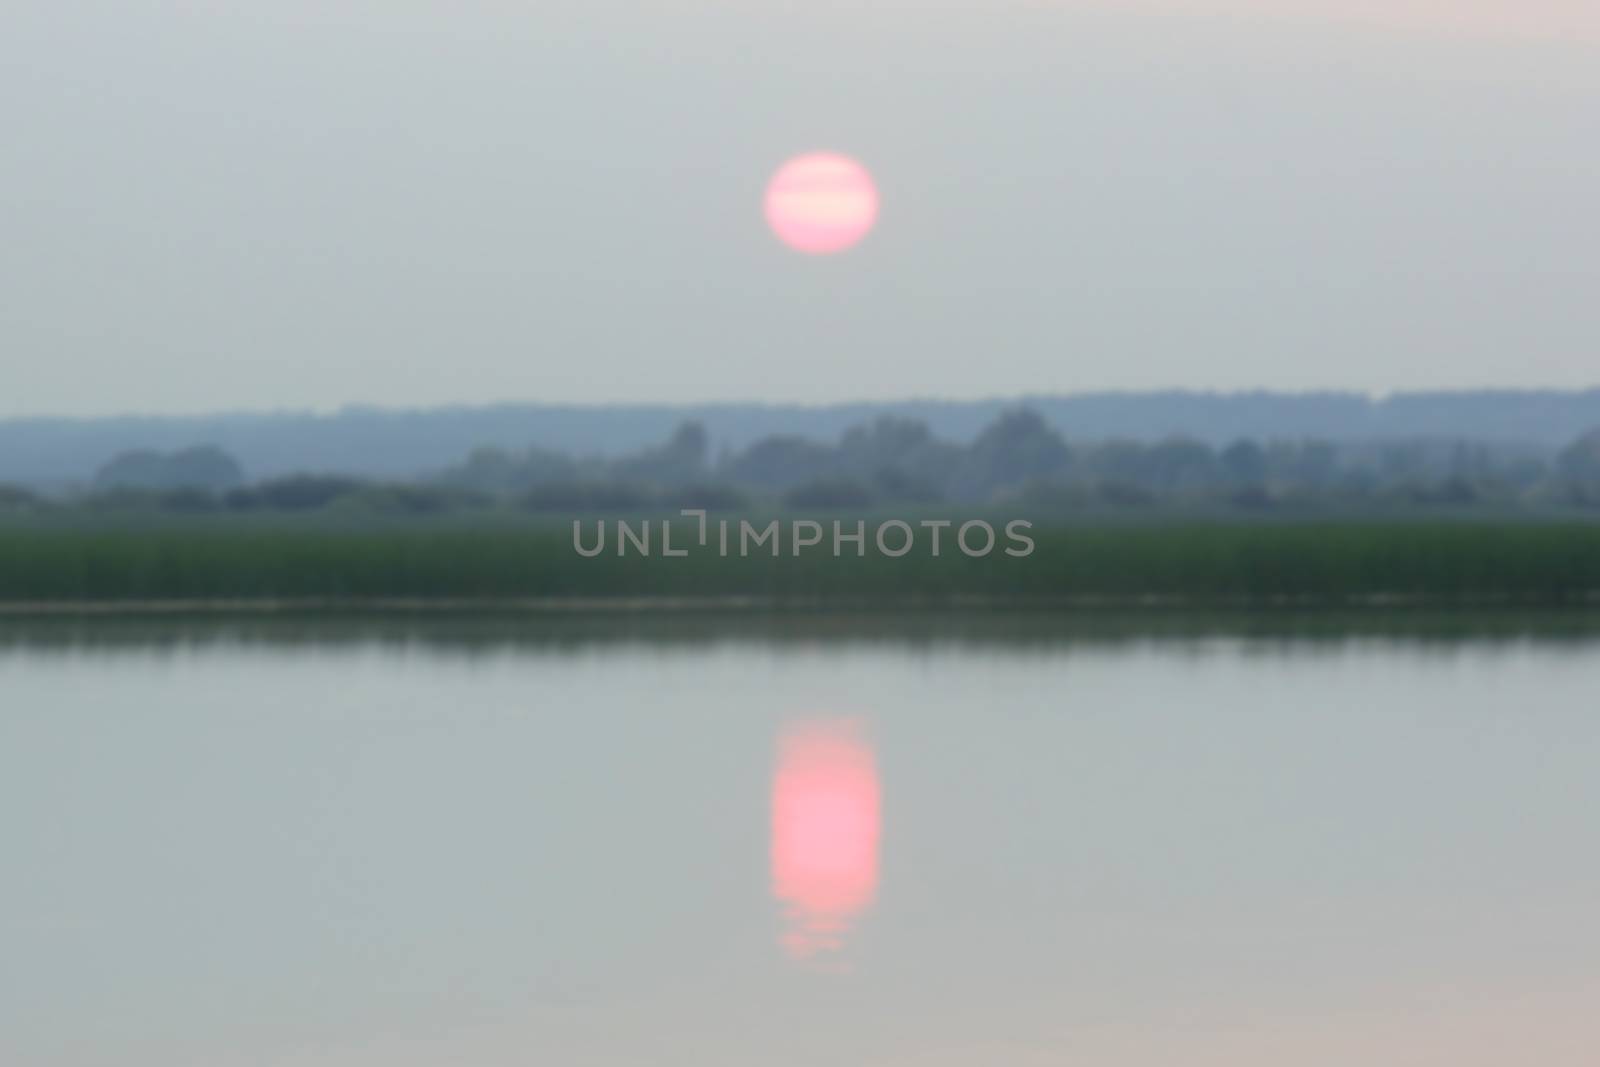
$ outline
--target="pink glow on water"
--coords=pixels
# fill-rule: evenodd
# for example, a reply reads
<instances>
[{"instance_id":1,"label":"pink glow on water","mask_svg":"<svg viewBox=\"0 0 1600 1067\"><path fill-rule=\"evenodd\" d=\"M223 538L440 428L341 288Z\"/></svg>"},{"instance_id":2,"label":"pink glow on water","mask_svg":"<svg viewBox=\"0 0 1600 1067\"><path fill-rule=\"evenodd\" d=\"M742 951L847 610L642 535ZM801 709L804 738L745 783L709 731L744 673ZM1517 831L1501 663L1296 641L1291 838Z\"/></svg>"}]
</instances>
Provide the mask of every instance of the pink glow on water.
<instances>
[{"instance_id":1,"label":"pink glow on water","mask_svg":"<svg viewBox=\"0 0 1600 1067\"><path fill-rule=\"evenodd\" d=\"M794 249L811 254L825 254L841 251L855 245L870 231L878 216L879 200L876 186L868 170L850 157L820 151L791 159L778 170L767 186L764 205L767 221L779 239Z\"/></svg>"},{"instance_id":2,"label":"pink glow on water","mask_svg":"<svg viewBox=\"0 0 1600 1067\"><path fill-rule=\"evenodd\" d=\"M786 914L787 927L781 939L784 949L799 959L841 949L850 923L872 903L877 887L880 830L880 788L873 754L854 722L804 722L788 729L781 739L772 789L772 890Z\"/></svg>"}]
</instances>

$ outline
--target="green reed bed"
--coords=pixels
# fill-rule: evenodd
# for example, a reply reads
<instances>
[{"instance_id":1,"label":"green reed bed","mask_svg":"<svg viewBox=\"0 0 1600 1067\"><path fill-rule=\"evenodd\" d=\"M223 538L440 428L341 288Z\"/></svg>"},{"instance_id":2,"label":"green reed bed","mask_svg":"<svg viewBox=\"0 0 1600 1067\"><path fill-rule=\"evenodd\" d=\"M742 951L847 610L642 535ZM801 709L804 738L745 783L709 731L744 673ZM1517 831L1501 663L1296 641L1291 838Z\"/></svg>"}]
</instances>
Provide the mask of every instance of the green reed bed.
<instances>
[{"instance_id":1,"label":"green reed bed","mask_svg":"<svg viewBox=\"0 0 1600 1067\"><path fill-rule=\"evenodd\" d=\"M597 559L577 556L568 525L435 525L423 523L347 528L301 525L203 524L116 528L0 527L0 601L11 605L149 601L338 601L700 598L846 604L963 600L1027 602L1342 603L1392 599L1440 603L1565 603L1590 600L1600 593L1600 526L1576 524L1387 523L1285 525L1211 524L1034 527L1031 556L966 558L947 540L938 559L921 547L903 558L884 558L868 543L865 557L834 557L826 542L794 558L786 541L777 559L765 548L744 559L698 548L686 558L617 556L614 540ZM685 524L675 528L678 545L692 540Z\"/></svg>"}]
</instances>

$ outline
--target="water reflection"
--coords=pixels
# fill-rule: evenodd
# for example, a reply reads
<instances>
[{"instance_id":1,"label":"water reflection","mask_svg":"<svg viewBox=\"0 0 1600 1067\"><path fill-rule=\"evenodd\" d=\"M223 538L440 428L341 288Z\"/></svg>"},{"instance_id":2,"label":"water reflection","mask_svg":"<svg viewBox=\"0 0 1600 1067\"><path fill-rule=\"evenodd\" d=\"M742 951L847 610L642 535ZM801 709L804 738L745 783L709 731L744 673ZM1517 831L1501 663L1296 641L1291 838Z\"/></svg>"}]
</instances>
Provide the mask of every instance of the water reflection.
<instances>
[{"instance_id":1,"label":"water reflection","mask_svg":"<svg viewBox=\"0 0 1600 1067\"><path fill-rule=\"evenodd\" d=\"M772 890L786 917L780 945L795 958L809 959L841 950L850 924L873 902L878 880L878 853L881 828L880 787L873 752L858 723L851 720L810 720L788 726L780 739L772 789Z\"/></svg>"}]
</instances>

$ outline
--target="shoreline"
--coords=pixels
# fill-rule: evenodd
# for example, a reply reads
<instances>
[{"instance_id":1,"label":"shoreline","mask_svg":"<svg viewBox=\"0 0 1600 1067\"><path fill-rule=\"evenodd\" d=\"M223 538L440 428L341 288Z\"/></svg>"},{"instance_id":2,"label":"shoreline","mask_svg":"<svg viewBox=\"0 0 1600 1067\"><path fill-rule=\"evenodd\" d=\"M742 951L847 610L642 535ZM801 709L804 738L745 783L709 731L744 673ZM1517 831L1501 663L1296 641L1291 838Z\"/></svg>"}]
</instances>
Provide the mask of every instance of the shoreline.
<instances>
[{"instance_id":1,"label":"shoreline","mask_svg":"<svg viewBox=\"0 0 1600 1067\"><path fill-rule=\"evenodd\" d=\"M561 616L597 615L750 614L890 614L912 612L945 613L1060 614L1096 611L1161 612L1400 611L1483 612L1532 610L1562 612L1600 611L1600 589L1558 598L1534 595L1355 594L1346 596L1185 596L1165 594L1122 596L1095 594L1020 597L978 595L866 597L743 596L739 595L578 597L311 597L0 600L0 619L63 617L228 616L452 615Z\"/></svg>"}]
</instances>

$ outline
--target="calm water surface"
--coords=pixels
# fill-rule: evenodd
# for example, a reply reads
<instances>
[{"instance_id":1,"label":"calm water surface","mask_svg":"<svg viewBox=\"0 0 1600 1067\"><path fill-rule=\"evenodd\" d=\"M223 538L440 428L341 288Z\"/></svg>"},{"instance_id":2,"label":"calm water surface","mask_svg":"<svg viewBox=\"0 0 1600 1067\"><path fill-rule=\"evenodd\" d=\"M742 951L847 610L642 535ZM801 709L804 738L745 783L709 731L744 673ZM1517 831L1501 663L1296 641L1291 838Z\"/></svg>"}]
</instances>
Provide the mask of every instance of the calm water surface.
<instances>
[{"instance_id":1,"label":"calm water surface","mask_svg":"<svg viewBox=\"0 0 1600 1067\"><path fill-rule=\"evenodd\" d=\"M1005 637L884 640L813 634L559 640L363 636L277 640L219 630L166 639L0 638L0 1063L20 1065L399 1067L471 1065L1271 1065L1593 1065L1600 1023L1600 644L1590 638L1185 636L1037 639L1022 624Z\"/></svg>"}]
</instances>

